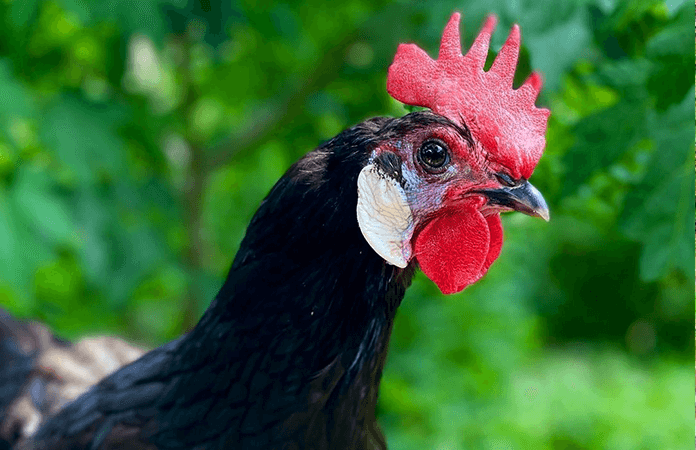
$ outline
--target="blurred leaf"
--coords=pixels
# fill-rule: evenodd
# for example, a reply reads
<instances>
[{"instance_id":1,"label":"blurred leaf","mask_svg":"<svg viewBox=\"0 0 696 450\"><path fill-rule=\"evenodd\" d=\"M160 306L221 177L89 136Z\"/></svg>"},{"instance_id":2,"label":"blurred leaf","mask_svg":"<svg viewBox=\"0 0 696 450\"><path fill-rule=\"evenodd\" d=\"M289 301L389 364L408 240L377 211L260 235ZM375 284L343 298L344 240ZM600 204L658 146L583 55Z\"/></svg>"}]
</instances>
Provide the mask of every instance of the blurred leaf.
<instances>
[{"instance_id":1,"label":"blurred leaf","mask_svg":"<svg viewBox=\"0 0 696 450\"><path fill-rule=\"evenodd\" d=\"M137 327L145 332L145 338L149 341L155 339L171 339L178 336L183 316L183 298L187 289L185 280L187 275L182 271L172 267L164 267L163 269L154 273L143 280L133 293L131 303L134 310L133 314Z\"/></svg>"},{"instance_id":2,"label":"blurred leaf","mask_svg":"<svg viewBox=\"0 0 696 450\"><path fill-rule=\"evenodd\" d=\"M51 248L53 244L46 238L55 237L52 221L43 219L37 224L31 223L29 216L33 216L37 211L30 205L28 210L15 198L13 191L7 192L0 188L0 280L7 282L19 292L24 293L38 264L52 256ZM62 215L61 205L57 207L50 207L49 215L53 212L58 224L58 235L62 234L65 228L62 221L67 219ZM32 308L36 300L33 296L29 298L21 296L24 302L23 309ZM46 232L47 236L41 236L36 233Z\"/></svg>"},{"instance_id":3,"label":"blurred leaf","mask_svg":"<svg viewBox=\"0 0 696 450\"><path fill-rule=\"evenodd\" d=\"M114 132L123 119L123 111L115 105L104 106L94 105L70 96L64 96L46 113L41 132L44 142L55 150L56 157L73 171L76 182L94 184L100 175L109 178L117 176L120 171L124 169L124 149L122 139Z\"/></svg>"},{"instance_id":4,"label":"blurred leaf","mask_svg":"<svg viewBox=\"0 0 696 450\"><path fill-rule=\"evenodd\" d=\"M5 121L12 116L16 116L31 117L35 112L35 108L29 92L17 79L12 72L12 65L10 61L6 59L0 59L0 119Z\"/></svg>"},{"instance_id":5,"label":"blurred leaf","mask_svg":"<svg viewBox=\"0 0 696 450\"><path fill-rule=\"evenodd\" d=\"M662 114L650 114L648 129L655 142L655 152L648 166L648 170L640 184L632 188L627 198L621 221L623 227L627 235L642 242L645 246L641 259L641 275L644 280L655 280L667 274L669 270L678 269L687 277L691 277L693 250L693 233L694 213L692 199L694 198L693 145L693 133L691 128L694 124L693 89L690 94L685 96L682 102Z\"/></svg>"},{"instance_id":6,"label":"blurred leaf","mask_svg":"<svg viewBox=\"0 0 696 450\"><path fill-rule=\"evenodd\" d=\"M73 14L83 23L87 23L90 19L92 15L91 11L94 7L93 5L98 2L92 0L56 0L64 10L68 11Z\"/></svg>"},{"instance_id":7,"label":"blurred leaf","mask_svg":"<svg viewBox=\"0 0 696 450\"><path fill-rule=\"evenodd\" d=\"M10 6L9 21L15 31L19 31L23 29L34 15L40 0L23 0L21 1L15 1L11 2Z\"/></svg>"},{"instance_id":8,"label":"blurred leaf","mask_svg":"<svg viewBox=\"0 0 696 450\"><path fill-rule=\"evenodd\" d=\"M579 121L572 129L577 141L562 158L566 171L563 181L563 192L566 196L576 191L590 176L598 171L606 169L617 161L637 143L642 137L647 124L645 115L647 110L645 104L634 101L628 101L624 99L614 106L591 115Z\"/></svg>"},{"instance_id":9,"label":"blurred leaf","mask_svg":"<svg viewBox=\"0 0 696 450\"><path fill-rule=\"evenodd\" d=\"M657 107L662 110L671 105L679 102L694 83L693 72L694 55L693 34L691 28L694 12L694 7L690 3L682 6L671 23L647 42L646 55L658 63L654 67L649 80L648 87L657 100Z\"/></svg>"},{"instance_id":10,"label":"blurred leaf","mask_svg":"<svg viewBox=\"0 0 696 450\"><path fill-rule=\"evenodd\" d=\"M596 449L627 450L665 448L675 449L683 448L683 443L693 439L693 421L682 411L691 409L691 395L685 395L686 387L693 384L693 368L666 361L658 366L638 363L617 352L611 351L599 352L584 345L562 352L550 352L543 361L530 361L516 369L506 393L509 398L497 413L502 415L501 420L487 421L486 426L487 441L504 440L510 448L533 448L537 450ZM479 448L495 448L490 446L483 446Z\"/></svg>"},{"instance_id":11,"label":"blurred leaf","mask_svg":"<svg viewBox=\"0 0 696 450\"><path fill-rule=\"evenodd\" d=\"M624 59L616 61L607 61L598 68L597 75L602 81L618 90L631 101L644 100L648 98L647 92L645 88L648 78L653 67L653 63L646 59L640 57L635 59ZM643 109L649 109L648 105L644 105Z\"/></svg>"},{"instance_id":12,"label":"blurred leaf","mask_svg":"<svg viewBox=\"0 0 696 450\"><path fill-rule=\"evenodd\" d=\"M19 280L17 276L22 262L18 251L19 241L15 231L16 227L16 220L9 203L9 199L5 196L3 191L0 189L0 273L5 282L9 282L15 285L20 285Z\"/></svg>"},{"instance_id":13,"label":"blurred leaf","mask_svg":"<svg viewBox=\"0 0 696 450\"><path fill-rule=\"evenodd\" d=\"M79 240L78 251L87 280L96 284L102 283L109 275L109 269L110 255L117 251L109 243L109 225L115 221L115 214L108 207L114 205L99 198L95 189L88 189L78 196L75 207L76 221L79 225Z\"/></svg>"},{"instance_id":14,"label":"blurred leaf","mask_svg":"<svg viewBox=\"0 0 696 450\"><path fill-rule=\"evenodd\" d=\"M52 243L64 242L68 240L74 227L74 223L64 200L57 195L45 173L23 170L18 173L12 192L16 210L21 214L23 220L23 226L35 232L42 238L47 239Z\"/></svg>"},{"instance_id":15,"label":"blurred leaf","mask_svg":"<svg viewBox=\"0 0 696 450\"><path fill-rule=\"evenodd\" d=\"M677 56L681 58L693 58L694 52L694 46L690 39L692 35L690 28L694 14L693 13L693 8L690 3L682 5L673 19L670 24L662 29L647 42L647 56L651 58L657 58L669 56Z\"/></svg>"},{"instance_id":16,"label":"blurred leaf","mask_svg":"<svg viewBox=\"0 0 696 450\"><path fill-rule=\"evenodd\" d=\"M64 257L41 265L36 271L34 277L34 289L37 297L45 302L51 303L66 304L73 303L75 299L79 297L82 281L79 267L73 259L68 257Z\"/></svg>"},{"instance_id":17,"label":"blurred leaf","mask_svg":"<svg viewBox=\"0 0 696 450\"><path fill-rule=\"evenodd\" d=\"M117 23L123 28L123 35L128 36L138 33L147 35L157 43L162 45L167 29L167 24L161 8L165 5L183 6L186 2L185 0L100 0L94 2L93 15L96 20L104 20ZM69 1L76 6L81 7L80 2Z\"/></svg>"},{"instance_id":18,"label":"blurred leaf","mask_svg":"<svg viewBox=\"0 0 696 450\"><path fill-rule=\"evenodd\" d=\"M531 33L525 29L524 40L525 45L530 49L531 59L531 66L542 74L546 89L553 90L557 89L561 80L561 75L575 63L577 59L587 53L591 38L587 14L582 8L561 7L557 2L550 1L546 3L541 2L537 3L539 10L543 7L548 18L547 25L543 29L539 29L539 22L536 15L532 15L533 9L527 12L530 16L527 21L531 28L535 26L537 33ZM520 19L521 26L528 25Z\"/></svg>"}]
</instances>

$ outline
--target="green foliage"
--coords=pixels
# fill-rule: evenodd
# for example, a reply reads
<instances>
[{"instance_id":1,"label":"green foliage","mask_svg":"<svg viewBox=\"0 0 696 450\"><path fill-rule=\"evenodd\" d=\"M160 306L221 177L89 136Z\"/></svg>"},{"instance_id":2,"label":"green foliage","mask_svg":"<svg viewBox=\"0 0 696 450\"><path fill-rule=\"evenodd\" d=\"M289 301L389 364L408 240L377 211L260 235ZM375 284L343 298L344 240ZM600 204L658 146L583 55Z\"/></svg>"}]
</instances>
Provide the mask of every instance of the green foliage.
<instances>
[{"instance_id":1,"label":"green foliage","mask_svg":"<svg viewBox=\"0 0 696 450\"><path fill-rule=\"evenodd\" d=\"M65 338L109 331L153 346L177 335L195 323L221 283L251 217L264 195L295 159L348 126L374 115L400 115L410 109L389 98L384 88L386 71L399 41L416 42L435 56L442 29L452 10L462 9L465 45L470 43L486 13L495 12L501 20L492 42L492 53L499 49L512 22L521 24L524 44L514 85L520 85L533 68L542 72L546 86L538 103L551 108L547 148L532 180L550 202L552 221L548 224L519 214L504 217L505 249L484 280L459 295L444 298L424 276L418 276L398 313L378 411L392 449L442 448L627 449L675 448L693 437L690 419L682 412L692 395L691 297L694 268L692 233L694 88L691 20L695 10L689 2L631 1L520 2L494 1L415 3L373 1L268 3L261 9L256 2L7 0L0 2L0 305L18 316L41 319Z\"/></svg>"}]
</instances>

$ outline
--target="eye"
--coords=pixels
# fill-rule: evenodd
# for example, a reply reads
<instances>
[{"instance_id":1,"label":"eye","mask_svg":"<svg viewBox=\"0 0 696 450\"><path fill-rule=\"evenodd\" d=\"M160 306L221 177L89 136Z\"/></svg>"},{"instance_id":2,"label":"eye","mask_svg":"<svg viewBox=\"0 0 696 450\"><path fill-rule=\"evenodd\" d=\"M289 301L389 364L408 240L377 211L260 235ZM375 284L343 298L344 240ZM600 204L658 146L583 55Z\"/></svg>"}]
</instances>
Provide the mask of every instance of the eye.
<instances>
[{"instance_id":1,"label":"eye","mask_svg":"<svg viewBox=\"0 0 696 450\"><path fill-rule=\"evenodd\" d=\"M450 161L449 153L446 145L442 142L438 140L432 140L432 139L424 142L421 146L417 155L419 162L423 165L425 169L431 172L438 173L443 171L445 165Z\"/></svg>"},{"instance_id":2,"label":"eye","mask_svg":"<svg viewBox=\"0 0 696 450\"><path fill-rule=\"evenodd\" d=\"M508 187L512 187L516 186L517 183L508 175L502 172L500 173L495 174L496 179L504 186Z\"/></svg>"}]
</instances>

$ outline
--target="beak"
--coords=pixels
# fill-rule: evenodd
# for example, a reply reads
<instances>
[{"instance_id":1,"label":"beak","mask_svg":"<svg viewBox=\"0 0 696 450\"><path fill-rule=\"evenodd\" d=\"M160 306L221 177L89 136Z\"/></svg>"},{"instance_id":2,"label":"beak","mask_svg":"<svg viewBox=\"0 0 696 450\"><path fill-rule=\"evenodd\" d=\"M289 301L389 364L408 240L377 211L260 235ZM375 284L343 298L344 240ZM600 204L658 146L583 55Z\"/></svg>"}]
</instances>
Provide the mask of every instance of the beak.
<instances>
[{"instance_id":1,"label":"beak","mask_svg":"<svg viewBox=\"0 0 696 450\"><path fill-rule=\"evenodd\" d=\"M550 217L548 207L541 193L531 184L527 180L523 183L514 187L505 187L498 189L481 191L489 198L489 204L502 206L532 216L540 217L548 222Z\"/></svg>"}]
</instances>

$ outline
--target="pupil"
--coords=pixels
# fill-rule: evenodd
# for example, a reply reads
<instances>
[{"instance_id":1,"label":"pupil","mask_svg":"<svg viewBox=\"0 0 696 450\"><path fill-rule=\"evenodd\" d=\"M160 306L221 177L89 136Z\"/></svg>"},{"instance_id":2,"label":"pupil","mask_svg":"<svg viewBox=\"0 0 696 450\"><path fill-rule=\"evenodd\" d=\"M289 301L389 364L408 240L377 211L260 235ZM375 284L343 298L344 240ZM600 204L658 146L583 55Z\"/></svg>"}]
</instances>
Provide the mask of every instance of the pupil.
<instances>
[{"instance_id":1,"label":"pupil","mask_svg":"<svg viewBox=\"0 0 696 450\"><path fill-rule=\"evenodd\" d=\"M433 142L428 142L423 146L422 151L422 157L425 163L434 168L440 167L446 162L447 154L444 148L440 144Z\"/></svg>"}]
</instances>

